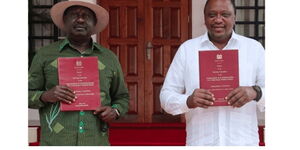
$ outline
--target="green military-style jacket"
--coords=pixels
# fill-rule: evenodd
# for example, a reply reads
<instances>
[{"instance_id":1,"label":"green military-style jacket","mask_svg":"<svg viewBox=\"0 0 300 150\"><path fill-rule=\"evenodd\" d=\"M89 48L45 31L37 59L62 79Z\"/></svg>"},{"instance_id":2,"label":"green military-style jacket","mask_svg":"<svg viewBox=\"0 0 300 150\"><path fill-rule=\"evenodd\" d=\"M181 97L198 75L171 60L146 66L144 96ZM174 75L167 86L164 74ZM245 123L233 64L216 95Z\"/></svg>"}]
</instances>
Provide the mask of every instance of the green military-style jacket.
<instances>
[{"instance_id":1,"label":"green military-style jacket","mask_svg":"<svg viewBox=\"0 0 300 150\"><path fill-rule=\"evenodd\" d=\"M41 138L40 145L100 145L110 145L108 139L108 132L102 132L99 127L103 124L97 116L93 115L93 111L68 111L64 112L60 111L60 103L45 103L40 100L40 97L44 91L51 89L58 84L57 57L82 57L97 56L98 58L99 78L100 76L101 102L101 106L111 106L119 110L122 117L128 110L129 94L124 82L123 74L118 60L114 53L94 42L92 43L92 47L81 53L70 46L69 40L64 39L44 47L39 50L34 57L29 72L29 93L28 102L29 108L39 109L41 129Z\"/></svg>"}]
</instances>

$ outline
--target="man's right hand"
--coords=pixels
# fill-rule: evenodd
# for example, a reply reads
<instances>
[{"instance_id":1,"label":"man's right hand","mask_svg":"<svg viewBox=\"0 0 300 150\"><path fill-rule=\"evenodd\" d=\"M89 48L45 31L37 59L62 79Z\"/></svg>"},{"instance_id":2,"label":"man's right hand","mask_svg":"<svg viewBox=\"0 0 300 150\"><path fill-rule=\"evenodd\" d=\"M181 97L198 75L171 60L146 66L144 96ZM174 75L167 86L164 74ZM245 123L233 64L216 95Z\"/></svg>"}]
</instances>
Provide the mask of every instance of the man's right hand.
<instances>
[{"instance_id":1,"label":"man's right hand","mask_svg":"<svg viewBox=\"0 0 300 150\"><path fill-rule=\"evenodd\" d=\"M207 90L203 89L195 89L192 95L189 96L187 100L187 106L190 108L194 108L198 107L207 108L212 105L213 105L215 99L213 94Z\"/></svg>"},{"instance_id":2,"label":"man's right hand","mask_svg":"<svg viewBox=\"0 0 300 150\"><path fill-rule=\"evenodd\" d=\"M45 92L40 96L41 101L46 102L55 103L53 102L61 101L69 104L75 101L76 98L75 93L73 90L66 86L62 85L58 85Z\"/></svg>"}]
</instances>

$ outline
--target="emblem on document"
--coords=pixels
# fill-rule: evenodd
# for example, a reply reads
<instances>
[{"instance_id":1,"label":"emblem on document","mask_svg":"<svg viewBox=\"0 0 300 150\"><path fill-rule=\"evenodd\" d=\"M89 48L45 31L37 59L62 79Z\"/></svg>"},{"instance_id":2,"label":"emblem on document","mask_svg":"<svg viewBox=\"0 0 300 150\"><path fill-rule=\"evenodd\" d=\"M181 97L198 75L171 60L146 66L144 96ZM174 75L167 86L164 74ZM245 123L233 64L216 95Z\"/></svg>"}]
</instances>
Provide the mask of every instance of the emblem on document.
<instances>
[{"instance_id":1,"label":"emblem on document","mask_svg":"<svg viewBox=\"0 0 300 150\"><path fill-rule=\"evenodd\" d=\"M216 59L222 59L222 54L217 54L216 57Z\"/></svg>"},{"instance_id":2,"label":"emblem on document","mask_svg":"<svg viewBox=\"0 0 300 150\"><path fill-rule=\"evenodd\" d=\"M76 66L82 66L82 61L78 60L76 62Z\"/></svg>"}]
</instances>

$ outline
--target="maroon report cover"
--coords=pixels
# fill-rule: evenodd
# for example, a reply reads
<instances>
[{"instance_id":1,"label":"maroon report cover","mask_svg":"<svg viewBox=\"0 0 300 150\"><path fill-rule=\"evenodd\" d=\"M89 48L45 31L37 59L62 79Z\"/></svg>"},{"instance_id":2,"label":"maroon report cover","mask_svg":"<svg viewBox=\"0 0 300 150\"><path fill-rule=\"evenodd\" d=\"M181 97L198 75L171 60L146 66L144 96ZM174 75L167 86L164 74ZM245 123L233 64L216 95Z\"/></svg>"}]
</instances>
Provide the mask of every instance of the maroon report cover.
<instances>
[{"instance_id":1,"label":"maroon report cover","mask_svg":"<svg viewBox=\"0 0 300 150\"><path fill-rule=\"evenodd\" d=\"M58 60L58 67L59 85L65 85L69 87L74 90L77 98L74 103L68 104L61 101L60 110L63 111L67 111L90 110L94 110L101 105L100 89L99 84L98 57L59 57Z\"/></svg>"},{"instance_id":2,"label":"maroon report cover","mask_svg":"<svg viewBox=\"0 0 300 150\"><path fill-rule=\"evenodd\" d=\"M231 91L239 86L239 71L238 54L238 50L214 50L212 51L199 51L199 58L200 88L208 90L213 93L216 100L214 103L214 106L229 106L225 98L228 94Z\"/></svg>"}]
</instances>

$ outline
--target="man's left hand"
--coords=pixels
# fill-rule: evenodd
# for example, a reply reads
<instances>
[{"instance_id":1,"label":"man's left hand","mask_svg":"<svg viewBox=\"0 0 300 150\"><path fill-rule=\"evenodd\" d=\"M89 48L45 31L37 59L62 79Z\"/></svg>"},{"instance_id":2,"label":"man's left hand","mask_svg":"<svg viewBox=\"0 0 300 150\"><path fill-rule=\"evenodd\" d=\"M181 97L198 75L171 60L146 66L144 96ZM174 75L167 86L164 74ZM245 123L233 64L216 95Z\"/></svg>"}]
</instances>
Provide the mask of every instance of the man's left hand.
<instances>
[{"instance_id":1,"label":"man's left hand","mask_svg":"<svg viewBox=\"0 0 300 150\"><path fill-rule=\"evenodd\" d=\"M225 98L226 101L227 99L228 104L234 107L241 107L255 98L257 93L256 92L251 86L242 86L240 87L239 87L230 92Z\"/></svg>"},{"instance_id":2,"label":"man's left hand","mask_svg":"<svg viewBox=\"0 0 300 150\"><path fill-rule=\"evenodd\" d=\"M102 120L105 122L110 122L116 119L117 115L116 111L112 108L109 106L100 106L102 107L98 107L94 112L94 115L96 115Z\"/></svg>"}]
</instances>

